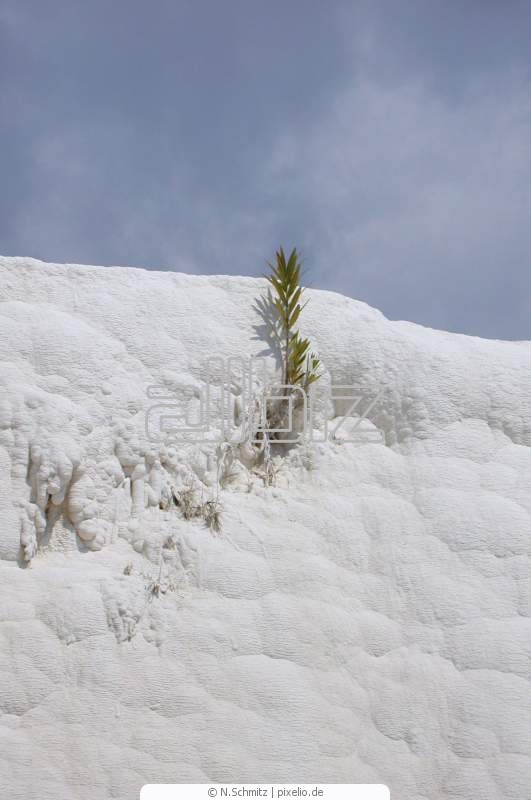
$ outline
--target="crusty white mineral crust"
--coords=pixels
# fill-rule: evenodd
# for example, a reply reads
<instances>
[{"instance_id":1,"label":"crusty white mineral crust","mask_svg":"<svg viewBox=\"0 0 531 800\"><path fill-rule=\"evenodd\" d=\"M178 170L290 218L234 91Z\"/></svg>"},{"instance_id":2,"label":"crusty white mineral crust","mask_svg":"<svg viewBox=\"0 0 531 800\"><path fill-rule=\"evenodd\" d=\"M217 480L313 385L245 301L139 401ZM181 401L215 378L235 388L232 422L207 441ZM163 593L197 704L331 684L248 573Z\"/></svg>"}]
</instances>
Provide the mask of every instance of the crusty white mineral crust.
<instances>
[{"instance_id":1,"label":"crusty white mineral crust","mask_svg":"<svg viewBox=\"0 0 531 800\"><path fill-rule=\"evenodd\" d=\"M488 341L391 321L365 304L328 292L310 291L302 325L327 368L327 380L386 393L370 418L385 436L385 444L323 443L286 451L271 488L253 476L248 463L233 461L234 478L221 493L223 529L217 534L171 507L168 491L194 485L206 498L215 497L218 462L213 444L168 448L145 438L148 385L200 387L208 356L257 356L264 348L262 323L252 305L266 284L256 279L47 264L29 259L2 258L0 268L0 792L15 800L132 800L144 783L221 781L386 783L394 800L523 800L531 784L531 342Z\"/></svg>"}]
</instances>

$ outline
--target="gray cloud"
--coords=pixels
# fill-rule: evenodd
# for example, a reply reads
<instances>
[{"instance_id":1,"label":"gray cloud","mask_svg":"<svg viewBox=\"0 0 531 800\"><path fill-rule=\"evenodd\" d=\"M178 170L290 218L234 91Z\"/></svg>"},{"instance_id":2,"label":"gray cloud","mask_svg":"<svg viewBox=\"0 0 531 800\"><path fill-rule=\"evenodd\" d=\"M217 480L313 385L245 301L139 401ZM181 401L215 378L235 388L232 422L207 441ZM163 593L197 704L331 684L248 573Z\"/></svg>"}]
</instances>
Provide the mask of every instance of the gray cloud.
<instances>
[{"instance_id":1,"label":"gray cloud","mask_svg":"<svg viewBox=\"0 0 531 800\"><path fill-rule=\"evenodd\" d=\"M60 261L133 265L203 272L259 274L278 243L302 248L313 285L342 291L381 308L389 316L484 336L530 339L530 83L529 41L531 12L526 4L470 3L329 3L316 10L303 3L256 2L198 3L161 0L155 5L135 0L42 3L5 0L0 7L0 155L4 188L0 198L0 252Z\"/></svg>"},{"instance_id":2,"label":"gray cloud","mask_svg":"<svg viewBox=\"0 0 531 800\"><path fill-rule=\"evenodd\" d=\"M296 132L284 133L274 150L269 169L269 180L289 195L291 206L305 209L307 229L315 232L309 242L317 263L327 269L326 284L339 290L349 285L352 291L393 316L414 319L430 325L497 336L525 334L529 329L530 273L529 269L531 160L529 146L531 99L519 81L495 88L477 84L460 110L416 85L386 88L367 82L339 97L325 119L319 121L301 144Z\"/></svg>"}]
</instances>

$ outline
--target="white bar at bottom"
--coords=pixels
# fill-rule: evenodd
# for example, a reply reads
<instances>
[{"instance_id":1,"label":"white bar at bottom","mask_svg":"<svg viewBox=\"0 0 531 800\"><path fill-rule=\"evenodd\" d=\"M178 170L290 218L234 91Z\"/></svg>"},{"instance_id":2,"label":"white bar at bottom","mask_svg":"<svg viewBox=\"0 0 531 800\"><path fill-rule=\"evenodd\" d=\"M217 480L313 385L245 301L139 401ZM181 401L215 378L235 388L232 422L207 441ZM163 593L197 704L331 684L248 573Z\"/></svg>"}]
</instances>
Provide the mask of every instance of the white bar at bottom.
<instances>
[{"instance_id":1,"label":"white bar at bottom","mask_svg":"<svg viewBox=\"0 0 531 800\"><path fill-rule=\"evenodd\" d=\"M390 792L387 786L379 784L271 784L262 783L258 784L149 784L142 787L139 800L213 800L245 800L245 798L266 798L270 800L300 800L304 798L311 800L390 800Z\"/></svg>"}]
</instances>

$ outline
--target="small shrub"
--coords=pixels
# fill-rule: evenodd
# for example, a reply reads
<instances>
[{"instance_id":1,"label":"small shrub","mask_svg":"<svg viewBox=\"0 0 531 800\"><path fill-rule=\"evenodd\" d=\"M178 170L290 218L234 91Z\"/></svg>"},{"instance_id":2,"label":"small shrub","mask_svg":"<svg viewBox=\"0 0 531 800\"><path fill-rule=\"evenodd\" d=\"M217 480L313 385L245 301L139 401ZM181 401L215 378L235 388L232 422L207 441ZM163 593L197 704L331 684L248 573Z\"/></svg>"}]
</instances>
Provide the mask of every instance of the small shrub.
<instances>
[{"instance_id":1,"label":"small shrub","mask_svg":"<svg viewBox=\"0 0 531 800\"><path fill-rule=\"evenodd\" d=\"M178 584L172 579L164 575L164 563L161 549L159 564L159 571L156 577L151 574L142 572L141 575L144 579L146 588L146 597L148 604L153 598L157 598L169 592L173 592L177 590Z\"/></svg>"},{"instance_id":2,"label":"small shrub","mask_svg":"<svg viewBox=\"0 0 531 800\"><path fill-rule=\"evenodd\" d=\"M185 520L190 520L202 516L202 505L198 502L195 489L192 487L188 487L178 491L172 490L172 495L174 503L179 508Z\"/></svg>"},{"instance_id":3,"label":"small shrub","mask_svg":"<svg viewBox=\"0 0 531 800\"><path fill-rule=\"evenodd\" d=\"M218 500L208 500L203 504L202 511L202 515L208 527L218 533L222 531L222 522L221 518L222 508Z\"/></svg>"},{"instance_id":4,"label":"small shrub","mask_svg":"<svg viewBox=\"0 0 531 800\"><path fill-rule=\"evenodd\" d=\"M222 528L222 519L221 521L222 508L221 504L217 498L208 500L205 502L199 501L196 491L193 487L188 487L179 491L172 490L172 495L174 504L180 511L185 520L190 520L200 518L204 520L208 527L216 532L220 532ZM169 547L167 539L165 547Z\"/></svg>"}]
</instances>

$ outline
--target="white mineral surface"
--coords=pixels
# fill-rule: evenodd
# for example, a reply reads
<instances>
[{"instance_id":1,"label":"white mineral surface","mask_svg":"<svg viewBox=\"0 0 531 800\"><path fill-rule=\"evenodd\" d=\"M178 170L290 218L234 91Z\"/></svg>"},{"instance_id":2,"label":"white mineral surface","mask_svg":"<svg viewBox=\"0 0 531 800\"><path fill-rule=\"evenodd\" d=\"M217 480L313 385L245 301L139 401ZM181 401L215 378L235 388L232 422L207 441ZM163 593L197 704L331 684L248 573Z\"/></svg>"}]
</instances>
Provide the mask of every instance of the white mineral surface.
<instances>
[{"instance_id":1,"label":"white mineral surface","mask_svg":"<svg viewBox=\"0 0 531 800\"><path fill-rule=\"evenodd\" d=\"M488 341L389 320L366 304L326 291L309 291L301 325L327 369L321 382L353 386L368 398L385 389L364 427L366 440L346 442L344 426L335 441L301 443L274 456L270 481L241 448L218 448L214 442L172 444L147 440L146 414L157 401L147 395L150 386L175 397L185 384L198 396L205 387L207 358L246 358L268 352L264 323L254 301L265 294L264 280L51 264L18 257L0 260L0 791L12 800L133 800L145 783L244 782L386 783L394 800L525 800L531 790L531 342ZM171 500L190 490L197 504L220 503L222 529L216 532L200 517L190 519ZM341 418L351 401L335 399L328 416ZM236 400L242 387L233 378L228 394Z\"/></svg>"}]
</instances>

